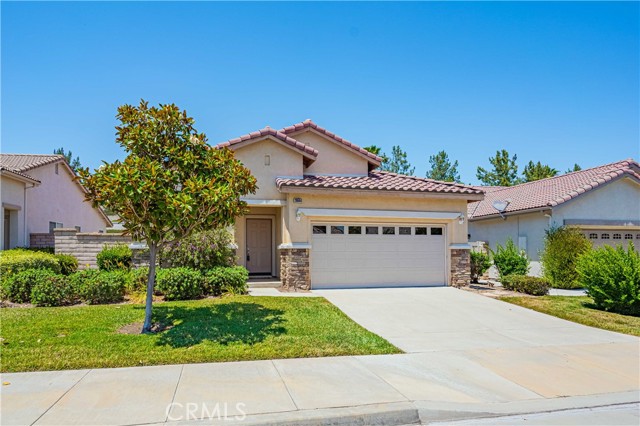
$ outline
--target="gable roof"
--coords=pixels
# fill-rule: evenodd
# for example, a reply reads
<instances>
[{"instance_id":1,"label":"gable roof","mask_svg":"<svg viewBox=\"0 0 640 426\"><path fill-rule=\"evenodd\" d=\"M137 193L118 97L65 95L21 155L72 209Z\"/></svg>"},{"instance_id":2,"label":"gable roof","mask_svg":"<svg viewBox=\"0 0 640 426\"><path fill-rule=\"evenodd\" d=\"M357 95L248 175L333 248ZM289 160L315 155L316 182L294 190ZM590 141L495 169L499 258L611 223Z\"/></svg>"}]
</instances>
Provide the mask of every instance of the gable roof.
<instances>
[{"instance_id":1,"label":"gable roof","mask_svg":"<svg viewBox=\"0 0 640 426\"><path fill-rule=\"evenodd\" d=\"M628 177L640 182L640 166L634 159L628 159L588 169L517 185L510 187L491 187L485 191L486 195L484 200L470 204L468 208L468 215L471 220L484 217L499 216L497 211L492 205L494 201L510 201L504 213L525 212L531 210L555 207L614 180L624 177Z\"/></svg>"},{"instance_id":2,"label":"gable roof","mask_svg":"<svg viewBox=\"0 0 640 426\"><path fill-rule=\"evenodd\" d=\"M308 175L301 178L276 178L276 186L281 190L285 187L318 189L367 190L389 191L419 193L436 193L440 194L473 195L475 200L484 193L470 186L451 182L444 182L412 176L408 176L384 171L374 170L369 172L367 176L326 176Z\"/></svg>"},{"instance_id":3,"label":"gable roof","mask_svg":"<svg viewBox=\"0 0 640 426\"><path fill-rule=\"evenodd\" d=\"M266 139L270 137L277 140L287 147L294 149L303 154L303 156L312 162L316 159L318 152L316 149L288 136L282 132L267 126L264 128L218 144L214 147L218 148L227 147L233 148L259 140Z\"/></svg>"},{"instance_id":4,"label":"gable roof","mask_svg":"<svg viewBox=\"0 0 640 426\"><path fill-rule=\"evenodd\" d=\"M281 132L288 135L294 133L307 129L312 129L321 134L364 157L372 164L377 167L381 164L382 158L335 134L319 126L311 120L308 119L279 130Z\"/></svg>"}]
</instances>

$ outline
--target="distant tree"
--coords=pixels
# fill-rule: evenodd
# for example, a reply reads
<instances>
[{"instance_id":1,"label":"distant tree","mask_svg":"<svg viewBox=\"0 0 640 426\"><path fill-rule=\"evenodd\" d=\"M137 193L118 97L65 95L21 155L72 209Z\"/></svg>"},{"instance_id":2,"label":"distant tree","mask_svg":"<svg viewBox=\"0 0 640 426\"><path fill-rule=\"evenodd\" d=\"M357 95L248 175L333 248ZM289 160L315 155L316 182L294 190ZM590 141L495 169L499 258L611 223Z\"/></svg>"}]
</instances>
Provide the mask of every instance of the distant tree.
<instances>
[{"instance_id":1,"label":"distant tree","mask_svg":"<svg viewBox=\"0 0 640 426\"><path fill-rule=\"evenodd\" d=\"M54 149L53 154L65 156L66 161L72 169L76 172L82 167L80 161L79 157L77 155L74 159L71 151L65 152L64 148L60 147L62 148Z\"/></svg>"},{"instance_id":2,"label":"distant tree","mask_svg":"<svg viewBox=\"0 0 640 426\"><path fill-rule=\"evenodd\" d=\"M431 179L449 182L460 182L460 176L458 170L458 162L457 160L452 163L449 158L447 153L443 150L429 157L430 169L426 172L426 177Z\"/></svg>"},{"instance_id":3,"label":"distant tree","mask_svg":"<svg viewBox=\"0 0 640 426\"><path fill-rule=\"evenodd\" d=\"M364 149L367 150L367 151L376 155L380 155L381 153L381 148L375 145L370 145L372 146L364 147Z\"/></svg>"},{"instance_id":4,"label":"distant tree","mask_svg":"<svg viewBox=\"0 0 640 426\"><path fill-rule=\"evenodd\" d=\"M524 182L530 182L546 178L556 176L559 171L547 165L544 165L540 162L534 163L531 160L525 167L523 171L523 178Z\"/></svg>"},{"instance_id":5,"label":"distant tree","mask_svg":"<svg viewBox=\"0 0 640 426\"><path fill-rule=\"evenodd\" d=\"M582 170L581 166L576 163L575 163L573 167L574 168L570 168L564 173L569 173L573 172L580 171Z\"/></svg>"},{"instance_id":6,"label":"distant tree","mask_svg":"<svg viewBox=\"0 0 640 426\"><path fill-rule=\"evenodd\" d=\"M407 153L400 148L400 146L393 146L392 148L391 157L383 157L383 161L380 169L386 171L402 174L409 175L413 175L416 167L412 167L407 158Z\"/></svg>"},{"instance_id":7,"label":"distant tree","mask_svg":"<svg viewBox=\"0 0 640 426\"><path fill-rule=\"evenodd\" d=\"M484 185L497 186L513 186L521 182L518 176L518 167L516 163L517 157L515 154L511 158L505 149L497 151L495 157L490 157L489 161L494 168L488 171L481 167L477 167L477 177Z\"/></svg>"},{"instance_id":8,"label":"distant tree","mask_svg":"<svg viewBox=\"0 0 640 426\"><path fill-rule=\"evenodd\" d=\"M146 241L149 247L150 262L146 298L145 318L142 332L151 331L152 308L155 280L156 257L159 250L189 236L195 232L207 229L218 229L232 224L235 218L247 212L246 204L239 197L256 191L256 180L229 149L215 149L207 144L205 134L197 132L194 127L194 120L175 105L148 106L147 102L141 101L139 106L125 105L119 107L117 117L121 124L116 127L117 143L125 149L127 156L122 162L105 163L91 174L87 168L79 170L79 180L87 190L86 199L110 209L120 217L126 233L141 241Z\"/></svg>"}]
</instances>

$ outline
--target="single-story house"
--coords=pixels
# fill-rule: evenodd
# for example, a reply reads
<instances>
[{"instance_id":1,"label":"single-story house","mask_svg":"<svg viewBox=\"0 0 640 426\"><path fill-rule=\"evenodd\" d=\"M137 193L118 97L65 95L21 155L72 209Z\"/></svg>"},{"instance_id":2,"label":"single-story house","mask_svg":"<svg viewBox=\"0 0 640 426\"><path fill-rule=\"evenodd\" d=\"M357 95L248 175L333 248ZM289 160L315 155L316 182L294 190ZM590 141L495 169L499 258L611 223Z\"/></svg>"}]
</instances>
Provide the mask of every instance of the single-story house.
<instances>
[{"instance_id":1,"label":"single-story house","mask_svg":"<svg viewBox=\"0 0 640 426\"><path fill-rule=\"evenodd\" d=\"M579 227L595 246L606 244L613 245L633 241L636 246L640 245L640 166L633 158L613 163L510 187L485 187L485 199L468 205L470 241L485 241L493 251L497 244L504 244L509 237L532 259L532 274L540 274L539 255L544 245L545 230L555 226L571 225Z\"/></svg>"},{"instance_id":2,"label":"single-story house","mask_svg":"<svg viewBox=\"0 0 640 426\"><path fill-rule=\"evenodd\" d=\"M102 232L112 224L103 211L92 207L90 203L84 201L85 190L75 178L75 173L62 155L10 154L0 154L0 170L2 213L0 249L29 246L53 246L53 228L75 228L84 232Z\"/></svg>"},{"instance_id":3,"label":"single-story house","mask_svg":"<svg viewBox=\"0 0 640 426\"><path fill-rule=\"evenodd\" d=\"M216 145L232 149L237 157L256 176L259 190L245 199L250 209L247 215L236 219L235 236L240 264L246 266L252 276L279 277L284 287L292 289L399 286L461 285L469 282L469 250L466 214L468 203L481 200L483 192L470 186L378 171L382 159L309 120L278 130L268 127Z\"/></svg>"}]
</instances>

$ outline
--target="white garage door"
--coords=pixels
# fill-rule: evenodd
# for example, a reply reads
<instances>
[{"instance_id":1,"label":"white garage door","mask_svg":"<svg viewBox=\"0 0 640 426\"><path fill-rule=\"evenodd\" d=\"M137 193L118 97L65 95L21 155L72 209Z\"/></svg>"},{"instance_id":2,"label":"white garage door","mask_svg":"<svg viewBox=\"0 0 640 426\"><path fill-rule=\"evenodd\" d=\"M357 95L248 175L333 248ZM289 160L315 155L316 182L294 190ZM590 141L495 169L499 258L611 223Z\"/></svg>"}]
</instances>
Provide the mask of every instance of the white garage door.
<instances>
[{"instance_id":1,"label":"white garage door","mask_svg":"<svg viewBox=\"0 0 640 426\"><path fill-rule=\"evenodd\" d=\"M411 286L445 285L446 280L445 269L445 227L441 225L359 224L334 224L312 223L311 274L312 288Z\"/></svg>"}]
</instances>

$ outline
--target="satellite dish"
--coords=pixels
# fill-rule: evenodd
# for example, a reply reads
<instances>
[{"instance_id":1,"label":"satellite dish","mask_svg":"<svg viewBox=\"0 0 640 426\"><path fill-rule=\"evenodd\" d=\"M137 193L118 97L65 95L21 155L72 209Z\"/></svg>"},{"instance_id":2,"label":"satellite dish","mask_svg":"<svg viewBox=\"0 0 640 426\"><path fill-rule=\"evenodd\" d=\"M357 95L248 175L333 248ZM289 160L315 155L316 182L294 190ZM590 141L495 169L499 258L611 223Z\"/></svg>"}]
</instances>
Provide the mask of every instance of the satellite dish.
<instances>
[{"instance_id":1,"label":"satellite dish","mask_svg":"<svg viewBox=\"0 0 640 426\"><path fill-rule=\"evenodd\" d=\"M509 202L508 201L498 200L494 200L492 204L494 208L495 209L500 212L504 212L509 204Z\"/></svg>"}]
</instances>

